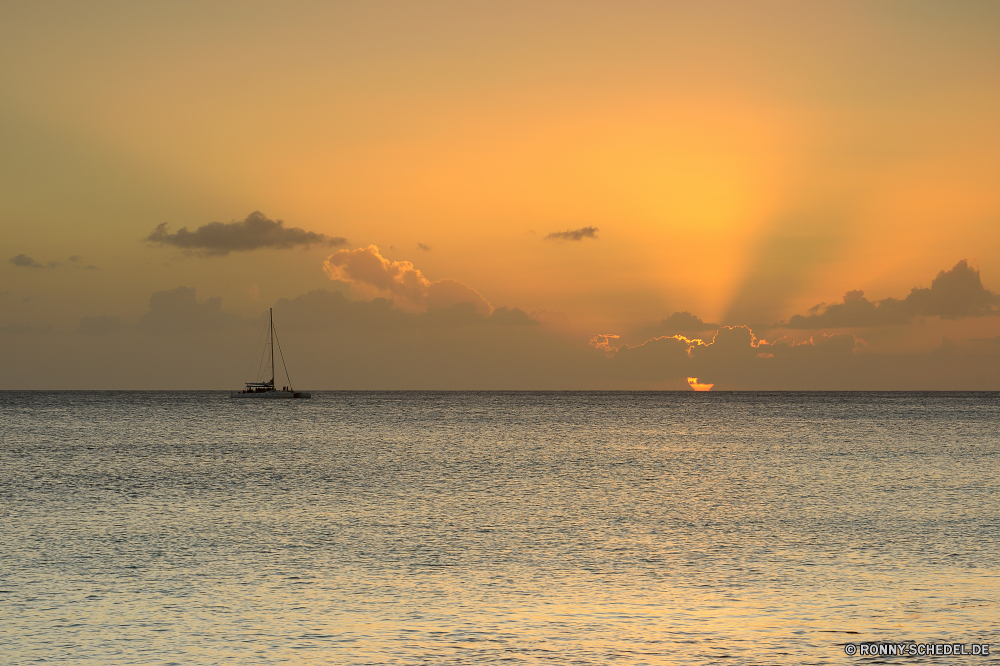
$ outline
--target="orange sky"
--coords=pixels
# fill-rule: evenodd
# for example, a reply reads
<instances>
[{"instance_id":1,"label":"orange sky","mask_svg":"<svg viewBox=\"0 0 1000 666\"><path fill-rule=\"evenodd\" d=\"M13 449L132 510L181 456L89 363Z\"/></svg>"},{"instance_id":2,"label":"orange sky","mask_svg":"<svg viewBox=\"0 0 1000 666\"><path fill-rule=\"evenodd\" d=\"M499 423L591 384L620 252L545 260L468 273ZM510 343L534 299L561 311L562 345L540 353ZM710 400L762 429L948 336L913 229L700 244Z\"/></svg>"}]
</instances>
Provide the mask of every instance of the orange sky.
<instances>
[{"instance_id":1,"label":"orange sky","mask_svg":"<svg viewBox=\"0 0 1000 666\"><path fill-rule=\"evenodd\" d=\"M0 8L5 37L0 42L0 196L0 329L73 332L82 317L109 316L133 326L148 309L151 293L194 286L200 298L221 297L223 310L250 319L280 298L291 299L315 289L342 289L355 298L371 297L332 283L322 267L332 248L264 249L213 256L143 241L162 222L172 231L243 219L254 210L307 231L348 239L347 249L375 246L388 261L410 261L429 283L449 279L466 285L494 306L558 314L566 335L583 341L598 333L623 333L685 311L721 324L774 324L858 288L870 299L901 298L965 258L979 269L986 289L1000 290L1000 5L981 3L669 3L452 3L317 3L25 4ZM932 348L943 333L905 328L857 333L886 348ZM993 316L941 323L951 338L976 339L1000 335ZM596 238L545 240L548 233L596 227ZM48 269L37 270L7 261L22 254Z\"/></svg>"}]
</instances>

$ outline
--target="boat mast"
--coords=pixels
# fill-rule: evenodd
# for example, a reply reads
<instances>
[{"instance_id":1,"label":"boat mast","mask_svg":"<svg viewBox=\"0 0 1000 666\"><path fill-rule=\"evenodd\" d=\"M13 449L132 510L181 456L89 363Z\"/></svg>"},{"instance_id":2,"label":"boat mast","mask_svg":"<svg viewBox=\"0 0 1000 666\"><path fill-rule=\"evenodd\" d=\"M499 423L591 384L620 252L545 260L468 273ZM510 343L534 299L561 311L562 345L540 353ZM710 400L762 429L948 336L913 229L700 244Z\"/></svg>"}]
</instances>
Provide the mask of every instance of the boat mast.
<instances>
[{"instance_id":1,"label":"boat mast","mask_svg":"<svg viewBox=\"0 0 1000 666\"><path fill-rule=\"evenodd\" d=\"M271 352L271 361L272 371L271 388L274 389L275 373L273 352L274 344L273 317L273 309L269 307L270 330Z\"/></svg>"}]
</instances>

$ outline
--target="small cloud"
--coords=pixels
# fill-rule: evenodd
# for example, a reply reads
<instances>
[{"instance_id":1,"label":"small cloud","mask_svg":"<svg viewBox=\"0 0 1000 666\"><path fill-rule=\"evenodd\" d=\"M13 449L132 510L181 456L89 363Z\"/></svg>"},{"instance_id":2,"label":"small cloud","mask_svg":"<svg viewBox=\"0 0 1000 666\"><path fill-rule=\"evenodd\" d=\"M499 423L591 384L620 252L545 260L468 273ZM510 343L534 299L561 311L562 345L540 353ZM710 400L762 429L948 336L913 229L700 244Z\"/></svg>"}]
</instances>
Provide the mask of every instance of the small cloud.
<instances>
[{"instance_id":1,"label":"small cloud","mask_svg":"<svg viewBox=\"0 0 1000 666\"><path fill-rule=\"evenodd\" d=\"M549 233L544 240L573 241L580 241L586 238L597 239L597 233L599 229L595 227L589 226L580 229Z\"/></svg>"},{"instance_id":2,"label":"small cloud","mask_svg":"<svg viewBox=\"0 0 1000 666\"><path fill-rule=\"evenodd\" d=\"M432 249L431 246L427 245L423 243L417 243L418 248L424 251L429 251Z\"/></svg>"},{"instance_id":3,"label":"small cloud","mask_svg":"<svg viewBox=\"0 0 1000 666\"><path fill-rule=\"evenodd\" d=\"M235 251L250 251L260 249L287 249L320 245L333 247L346 244L346 239L308 231L296 227L286 228L283 221L269 219L256 210L241 221L233 221L228 223L212 222L198 228L192 232L185 227L174 233L169 233L165 222L161 224L145 239L152 243L172 246L187 250L195 250L206 256L223 256Z\"/></svg>"},{"instance_id":4,"label":"small cloud","mask_svg":"<svg viewBox=\"0 0 1000 666\"><path fill-rule=\"evenodd\" d=\"M17 267L28 268L44 268L44 265L29 257L22 253L15 256L7 261Z\"/></svg>"},{"instance_id":5,"label":"small cloud","mask_svg":"<svg viewBox=\"0 0 1000 666\"><path fill-rule=\"evenodd\" d=\"M692 389L697 392L708 392L714 387L714 383L699 383L699 382L697 377L687 377L687 382Z\"/></svg>"},{"instance_id":6,"label":"small cloud","mask_svg":"<svg viewBox=\"0 0 1000 666\"><path fill-rule=\"evenodd\" d=\"M81 257L78 255L74 255L70 257L66 260L70 263L75 263L79 261L80 261Z\"/></svg>"}]
</instances>

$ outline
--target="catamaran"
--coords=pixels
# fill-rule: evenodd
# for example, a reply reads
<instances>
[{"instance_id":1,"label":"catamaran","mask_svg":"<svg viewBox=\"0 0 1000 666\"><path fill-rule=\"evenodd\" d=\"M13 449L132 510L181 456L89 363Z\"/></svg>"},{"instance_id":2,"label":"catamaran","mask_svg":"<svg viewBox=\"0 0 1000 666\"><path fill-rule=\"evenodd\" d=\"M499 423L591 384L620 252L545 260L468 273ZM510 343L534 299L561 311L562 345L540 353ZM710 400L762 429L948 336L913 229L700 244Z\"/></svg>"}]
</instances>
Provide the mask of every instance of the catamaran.
<instances>
[{"instance_id":1,"label":"catamaran","mask_svg":"<svg viewBox=\"0 0 1000 666\"><path fill-rule=\"evenodd\" d=\"M263 361L267 358L268 346L270 350L270 369L271 379L265 382L260 380L260 372L258 372L258 381L245 382L245 389L241 391L235 391L231 393L230 398L289 399L304 399L312 397L309 392L295 391L292 387L278 341L279 356L282 361L286 379L288 385L276 390L275 383L274 344L277 337L273 322L273 309L269 309L269 344L265 344L260 366L263 366Z\"/></svg>"}]
</instances>

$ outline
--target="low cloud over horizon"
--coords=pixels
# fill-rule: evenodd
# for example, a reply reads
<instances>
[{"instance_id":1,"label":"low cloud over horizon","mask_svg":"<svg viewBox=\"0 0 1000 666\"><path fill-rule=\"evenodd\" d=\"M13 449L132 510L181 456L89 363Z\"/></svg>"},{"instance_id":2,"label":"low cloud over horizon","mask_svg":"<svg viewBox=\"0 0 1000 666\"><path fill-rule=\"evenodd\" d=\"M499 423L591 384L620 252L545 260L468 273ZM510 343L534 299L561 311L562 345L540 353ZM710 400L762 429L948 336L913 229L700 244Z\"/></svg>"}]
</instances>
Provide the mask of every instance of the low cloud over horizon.
<instances>
[{"instance_id":1,"label":"low cloud over horizon","mask_svg":"<svg viewBox=\"0 0 1000 666\"><path fill-rule=\"evenodd\" d=\"M284 355L297 387L309 389L612 389L671 390L714 389L813 390L1000 389L1000 337L956 343L947 340L928 352L904 354L874 352L852 333L816 333L803 342L761 340L748 326L721 327L710 340L689 339L679 335L655 338L634 346L589 346L561 336L517 309L495 308L489 315L476 311L472 302L418 312L400 310L388 299L351 300L339 291L315 290L292 299L280 298L273 307ZM84 317L76 334L58 344L25 330L22 348L36 350L14 360L18 366L40 353L48 360L35 366L51 370L46 384L60 388L239 388L252 349L267 321L266 309L257 319L242 319L224 311L217 296L199 302L193 289L183 287L153 294L149 310L134 327L112 317Z\"/></svg>"},{"instance_id":2,"label":"low cloud over horizon","mask_svg":"<svg viewBox=\"0 0 1000 666\"><path fill-rule=\"evenodd\" d=\"M275 321L299 387L318 389L547 389L805 390L1000 389L1000 335L958 340L943 339L932 347L906 353L889 345L875 349L851 331L814 332L805 341L786 337L768 342L748 326L717 326L687 312L677 312L656 324L653 336L628 345L614 332L584 340L542 323L519 308L493 307L474 289L450 279L431 281L408 261L389 261L371 246L332 253L323 266L330 278L350 284L360 297L353 300L340 291L318 289L293 298L279 298L273 305ZM268 320L265 308L258 317L244 318L226 311L219 296L199 299L194 288L184 286L152 293L146 310L133 325L113 315L82 316L73 336L13 322L0 329L5 336L17 336L18 364L28 364L5 379L33 376L31 388L148 388L239 387L242 355ZM905 316L996 317L995 294L982 286L978 273L963 261L948 271L941 271L928 288L914 288L905 300L886 299L868 307L904 308ZM824 321L840 324L844 319L829 314ZM809 316L821 319L830 309Z\"/></svg>"},{"instance_id":3,"label":"low cloud over horizon","mask_svg":"<svg viewBox=\"0 0 1000 666\"><path fill-rule=\"evenodd\" d=\"M161 224L144 239L154 244L167 245L190 251L195 251L204 256L224 256L232 252L240 252L261 249L291 249L297 247L325 246L332 247L347 244L346 239L308 231L295 227L285 228L283 220L271 220L258 211L254 211L241 221L232 221L228 223L212 222L197 228L193 233L185 227L171 234L166 223Z\"/></svg>"}]
</instances>

